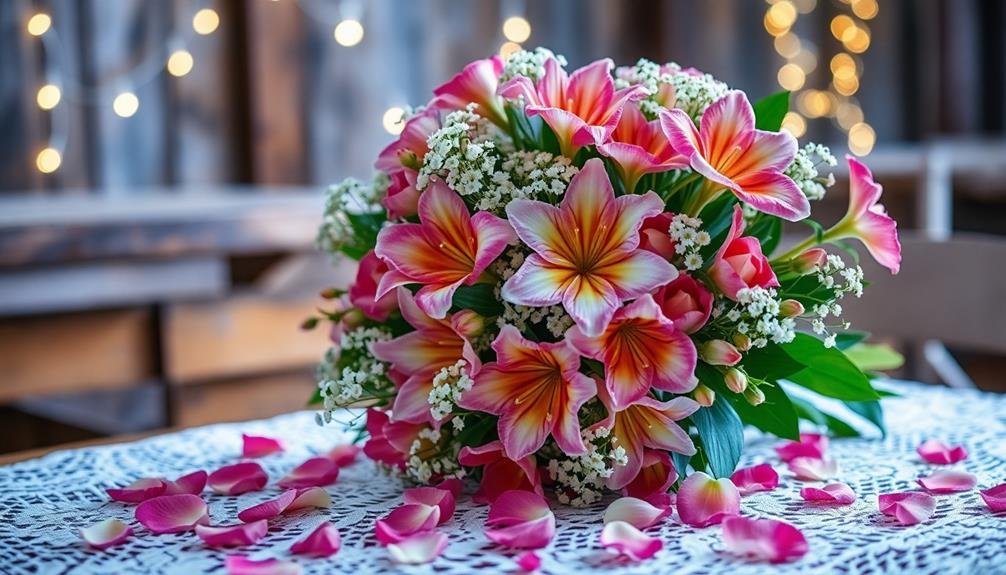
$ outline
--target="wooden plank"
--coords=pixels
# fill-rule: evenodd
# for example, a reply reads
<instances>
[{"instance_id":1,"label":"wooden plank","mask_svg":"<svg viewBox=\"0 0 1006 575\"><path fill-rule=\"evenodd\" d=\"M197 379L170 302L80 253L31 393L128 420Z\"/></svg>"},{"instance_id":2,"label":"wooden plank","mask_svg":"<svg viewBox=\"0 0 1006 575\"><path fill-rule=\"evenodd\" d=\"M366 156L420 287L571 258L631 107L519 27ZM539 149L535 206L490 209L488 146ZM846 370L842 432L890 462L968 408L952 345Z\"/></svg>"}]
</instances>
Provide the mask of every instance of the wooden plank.
<instances>
[{"instance_id":1,"label":"wooden plank","mask_svg":"<svg viewBox=\"0 0 1006 575\"><path fill-rule=\"evenodd\" d=\"M147 310L124 310L2 320L0 327L0 403L25 397L93 389L123 388L153 376L154 364L152 353L154 348L151 338L151 316Z\"/></svg>"},{"instance_id":2,"label":"wooden plank","mask_svg":"<svg viewBox=\"0 0 1006 575\"><path fill-rule=\"evenodd\" d=\"M185 427L225 421L232 421L263 418L304 409L315 387L313 375L308 369L293 373L215 382L176 388L172 394L171 406L174 424Z\"/></svg>"}]
</instances>

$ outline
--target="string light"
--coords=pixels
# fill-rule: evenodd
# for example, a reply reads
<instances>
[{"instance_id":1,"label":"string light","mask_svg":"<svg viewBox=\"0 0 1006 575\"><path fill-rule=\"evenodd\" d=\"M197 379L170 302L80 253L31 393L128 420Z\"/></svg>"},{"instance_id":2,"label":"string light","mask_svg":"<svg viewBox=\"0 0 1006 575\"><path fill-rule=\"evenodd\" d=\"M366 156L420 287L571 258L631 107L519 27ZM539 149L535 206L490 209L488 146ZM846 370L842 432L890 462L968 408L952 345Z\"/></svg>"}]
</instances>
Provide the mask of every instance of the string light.
<instances>
[{"instance_id":1,"label":"string light","mask_svg":"<svg viewBox=\"0 0 1006 575\"><path fill-rule=\"evenodd\" d=\"M782 124L782 128L790 132L793 136L797 138L801 137L805 134L807 126L806 121L799 113L790 110L784 117Z\"/></svg>"},{"instance_id":2,"label":"string light","mask_svg":"<svg viewBox=\"0 0 1006 575\"><path fill-rule=\"evenodd\" d=\"M797 91L804 86L806 78L804 70L799 66L793 63L787 63L779 69L777 77L779 85L792 92Z\"/></svg>"},{"instance_id":3,"label":"string light","mask_svg":"<svg viewBox=\"0 0 1006 575\"><path fill-rule=\"evenodd\" d=\"M172 52L167 61L166 66L169 73L173 76L178 77L182 77L188 74L194 68L194 60L192 54L188 51L184 49L180 49Z\"/></svg>"},{"instance_id":4,"label":"string light","mask_svg":"<svg viewBox=\"0 0 1006 575\"><path fill-rule=\"evenodd\" d=\"M504 61L509 59L513 54L521 50L522 46L517 43L508 41L503 43L500 48L499 53L500 56Z\"/></svg>"},{"instance_id":5,"label":"string light","mask_svg":"<svg viewBox=\"0 0 1006 575\"><path fill-rule=\"evenodd\" d=\"M879 11L879 6L876 0L856 0L858 1L853 1L851 7L854 14L858 17L864 20L869 20L875 17Z\"/></svg>"},{"instance_id":6,"label":"string light","mask_svg":"<svg viewBox=\"0 0 1006 575\"><path fill-rule=\"evenodd\" d=\"M125 91L117 95L113 101L113 110L116 115L124 118L128 118L134 115L138 110L140 102L138 98L133 92Z\"/></svg>"},{"instance_id":7,"label":"string light","mask_svg":"<svg viewBox=\"0 0 1006 575\"><path fill-rule=\"evenodd\" d=\"M339 22L334 29L334 37L337 43L345 47L351 47L360 43L364 36L364 29L361 23L357 19L348 18Z\"/></svg>"},{"instance_id":8,"label":"string light","mask_svg":"<svg viewBox=\"0 0 1006 575\"><path fill-rule=\"evenodd\" d=\"M56 107L59 103L61 99L61 90L57 85L51 84L46 84L39 88L36 98L37 105L44 110L50 110Z\"/></svg>"},{"instance_id":9,"label":"string light","mask_svg":"<svg viewBox=\"0 0 1006 575\"><path fill-rule=\"evenodd\" d=\"M874 129L868 124L864 122L855 123L849 130L848 139L849 150L854 154L860 156L864 156L870 153L874 146L876 137Z\"/></svg>"},{"instance_id":10,"label":"string light","mask_svg":"<svg viewBox=\"0 0 1006 575\"><path fill-rule=\"evenodd\" d=\"M502 28L503 33L505 38L510 41L518 44L527 41L531 35L531 26L527 19L521 16L511 16L504 21Z\"/></svg>"},{"instance_id":11,"label":"string light","mask_svg":"<svg viewBox=\"0 0 1006 575\"><path fill-rule=\"evenodd\" d=\"M208 35L214 32L218 27L220 23L220 19L218 13L214 10L210 8L204 8L195 13L192 22L192 26L195 32L201 35Z\"/></svg>"},{"instance_id":12,"label":"string light","mask_svg":"<svg viewBox=\"0 0 1006 575\"><path fill-rule=\"evenodd\" d=\"M39 37L46 33L51 27L51 17L45 13L36 13L30 17L26 25L27 32L32 36Z\"/></svg>"},{"instance_id":13,"label":"string light","mask_svg":"<svg viewBox=\"0 0 1006 575\"><path fill-rule=\"evenodd\" d=\"M385 130L392 135L400 134L404 127L403 116L405 112L403 108L398 106L393 106L386 110L382 118L382 123Z\"/></svg>"},{"instance_id":14,"label":"string light","mask_svg":"<svg viewBox=\"0 0 1006 575\"><path fill-rule=\"evenodd\" d=\"M52 173L59 169L62 160L60 152L56 149L52 147L46 147L39 152L36 158L36 165L39 171L46 174Z\"/></svg>"}]
</instances>

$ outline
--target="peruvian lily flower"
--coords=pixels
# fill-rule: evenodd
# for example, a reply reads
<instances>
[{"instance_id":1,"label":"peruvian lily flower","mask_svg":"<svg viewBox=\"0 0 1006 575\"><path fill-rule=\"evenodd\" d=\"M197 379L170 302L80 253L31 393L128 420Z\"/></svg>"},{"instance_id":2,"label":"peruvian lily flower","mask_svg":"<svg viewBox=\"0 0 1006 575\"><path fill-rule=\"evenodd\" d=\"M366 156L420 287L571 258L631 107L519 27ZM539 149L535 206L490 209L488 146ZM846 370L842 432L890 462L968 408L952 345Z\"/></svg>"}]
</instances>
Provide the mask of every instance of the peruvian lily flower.
<instances>
[{"instance_id":1,"label":"peruvian lily flower","mask_svg":"<svg viewBox=\"0 0 1006 575\"><path fill-rule=\"evenodd\" d=\"M120 544L126 541L132 534L132 528L118 519L110 518L96 524L80 529L81 536L87 544L91 547L99 550L103 550Z\"/></svg>"},{"instance_id":2,"label":"peruvian lily flower","mask_svg":"<svg viewBox=\"0 0 1006 575\"><path fill-rule=\"evenodd\" d=\"M970 473L962 471L946 470L938 470L926 476L918 478L916 482L927 491L931 493L941 494L968 491L974 488L977 484L977 477Z\"/></svg>"},{"instance_id":3,"label":"peruvian lily flower","mask_svg":"<svg viewBox=\"0 0 1006 575\"><path fill-rule=\"evenodd\" d=\"M680 394L690 392L697 384L694 374L697 358L695 345L687 334L677 329L672 321L666 318L650 294L646 294L616 311L603 333L596 337L587 337L579 327L573 326L566 332L566 340L583 355L604 363L606 376L605 387L612 400L612 409L622 409L647 395L651 387Z\"/></svg>"},{"instance_id":4,"label":"peruvian lily flower","mask_svg":"<svg viewBox=\"0 0 1006 575\"><path fill-rule=\"evenodd\" d=\"M602 547L613 550L620 554L637 561L648 559L662 549L664 543L657 537L652 537L645 534L636 527L626 521L614 521L606 524L602 530L599 541Z\"/></svg>"},{"instance_id":5,"label":"peruvian lily flower","mask_svg":"<svg viewBox=\"0 0 1006 575\"><path fill-rule=\"evenodd\" d=\"M526 340L513 325L505 325L492 345L498 360L484 366L475 377L474 385L462 395L459 404L462 408L499 415L498 432L507 458L518 461L538 451L550 434L558 445L567 455L578 455L586 452L580 433L578 411L582 405L596 394L595 382L579 371L580 359L575 350L564 341L557 343L537 343Z\"/></svg>"},{"instance_id":6,"label":"peruvian lily flower","mask_svg":"<svg viewBox=\"0 0 1006 575\"><path fill-rule=\"evenodd\" d=\"M378 235L375 251L392 269L381 278L375 297L380 298L398 286L415 283L424 284L415 296L417 305L430 316L439 319L445 318L451 305L453 294L462 285L474 285L492 261L496 259L515 238L513 230L506 221L488 212L479 212L472 216L460 196L439 180L432 183L420 196L418 207L419 223L398 223L383 228Z\"/></svg>"},{"instance_id":7,"label":"peruvian lily flower","mask_svg":"<svg viewBox=\"0 0 1006 575\"><path fill-rule=\"evenodd\" d=\"M571 182L558 207L539 201L516 198L506 208L509 219L521 240L535 251L502 287L502 297L511 303L540 307L561 303L585 335L592 337L601 335L623 301L640 297L677 277L677 270L663 258L651 252L639 249L639 228L644 219L662 212L663 202L652 192L642 195L627 194L616 198L602 161L596 158L588 161Z\"/></svg>"},{"instance_id":8,"label":"peruvian lily flower","mask_svg":"<svg viewBox=\"0 0 1006 575\"><path fill-rule=\"evenodd\" d=\"M856 499L856 495L848 485L843 483L834 483L819 487L805 487L800 489L800 495L804 500L819 503L846 505L853 503Z\"/></svg>"},{"instance_id":9,"label":"peruvian lily flower","mask_svg":"<svg viewBox=\"0 0 1006 575\"><path fill-rule=\"evenodd\" d=\"M239 555L228 556L225 560L225 567L228 575L299 575L303 572L301 566L294 562L281 560L273 558L258 560L249 559L248 557Z\"/></svg>"},{"instance_id":10,"label":"peruvian lily flower","mask_svg":"<svg viewBox=\"0 0 1006 575\"><path fill-rule=\"evenodd\" d=\"M503 494L491 505L486 522L485 535L492 541L503 546L520 549L538 549L547 546L555 534L556 528L555 517L544 498L537 494L525 491L510 491Z\"/></svg>"},{"instance_id":11,"label":"peruvian lily flower","mask_svg":"<svg viewBox=\"0 0 1006 575\"><path fill-rule=\"evenodd\" d=\"M993 513L997 513L1006 511L1006 483L988 489L979 491L980 496L986 505Z\"/></svg>"},{"instance_id":12,"label":"peruvian lily flower","mask_svg":"<svg viewBox=\"0 0 1006 575\"><path fill-rule=\"evenodd\" d=\"M916 451L923 460L932 464L947 465L959 462L967 458L968 453L964 447L959 445L949 446L939 440L931 439L925 441L917 447Z\"/></svg>"},{"instance_id":13,"label":"peruvian lily flower","mask_svg":"<svg viewBox=\"0 0 1006 575\"><path fill-rule=\"evenodd\" d=\"M624 107L618 123L611 136L611 141L598 144L597 149L599 153L613 160L624 183L626 193L633 193L638 181L643 175L689 167L688 159L676 152L670 145L657 120L648 121L636 105L629 104Z\"/></svg>"},{"instance_id":14,"label":"peruvian lily flower","mask_svg":"<svg viewBox=\"0 0 1006 575\"><path fill-rule=\"evenodd\" d=\"M380 280L390 269L387 264L377 256L372 249L360 259L355 280L350 286L347 294L352 305L361 311L367 318L377 321L386 321L391 312L397 310L397 299L394 293L388 293L379 298L375 297Z\"/></svg>"},{"instance_id":15,"label":"peruvian lily flower","mask_svg":"<svg viewBox=\"0 0 1006 575\"><path fill-rule=\"evenodd\" d=\"M252 545L264 537L268 530L268 521L263 519L253 522L229 526L215 527L204 525L195 525L195 534L209 547L240 547Z\"/></svg>"},{"instance_id":16,"label":"peruvian lily flower","mask_svg":"<svg viewBox=\"0 0 1006 575\"><path fill-rule=\"evenodd\" d=\"M481 364L468 339L464 336L467 314L459 312L449 319L436 319L424 312L408 289L400 288L398 292L398 305L404 320L415 329L395 339L372 344L372 352L377 359L390 363L395 371L405 374L407 378L397 391L392 410L394 420L416 423L433 422L428 399L433 386L433 378L442 368L454 365L460 359L465 359L472 374L478 370Z\"/></svg>"},{"instance_id":17,"label":"peruvian lily flower","mask_svg":"<svg viewBox=\"0 0 1006 575\"><path fill-rule=\"evenodd\" d=\"M505 456L502 443L496 440L479 447L463 447L459 453L458 460L461 465L468 467L482 467L482 479L478 491L472 496L475 503L491 503L504 492L514 490L524 490L543 495L541 476L536 463L534 455L529 455L517 461L512 460Z\"/></svg>"},{"instance_id":18,"label":"peruvian lily flower","mask_svg":"<svg viewBox=\"0 0 1006 575\"><path fill-rule=\"evenodd\" d=\"M242 457L247 458L255 458L283 451L283 445L277 440L272 438L261 436L255 436L246 434L242 434Z\"/></svg>"},{"instance_id":19,"label":"peruvian lily flower","mask_svg":"<svg viewBox=\"0 0 1006 575\"><path fill-rule=\"evenodd\" d=\"M734 515L723 520L723 540L725 548L733 553L772 563L781 563L797 559L805 555L809 549L806 539L799 529L787 523L769 519L753 519Z\"/></svg>"},{"instance_id":20,"label":"peruvian lily flower","mask_svg":"<svg viewBox=\"0 0 1006 575\"><path fill-rule=\"evenodd\" d=\"M448 539L446 534L435 531L427 531L412 535L400 541L388 544L387 547L389 554L396 563L413 565L429 563L438 557L447 547Z\"/></svg>"},{"instance_id":21,"label":"peruvian lily flower","mask_svg":"<svg viewBox=\"0 0 1006 575\"><path fill-rule=\"evenodd\" d=\"M692 169L707 179L695 208L689 212L696 213L723 190L728 189L742 201L763 212L791 221L801 221L811 213L807 198L793 181L782 173L792 161L797 151L797 140L787 132L769 132L756 129L753 109L742 91L730 91L703 112L699 130L685 111L678 109L665 110L660 113L661 125L672 147L687 158Z\"/></svg>"},{"instance_id":22,"label":"peruvian lily flower","mask_svg":"<svg viewBox=\"0 0 1006 575\"><path fill-rule=\"evenodd\" d=\"M639 471L635 478L623 487L622 491L623 495L644 499L659 506L669 506L674 502L660 503L656 501L671 495L667 492L679 476L668 453L664 451L653 449L645 449Z\"/></svg>"},{"instance_id":23,"label":"peruvian lily flower","mask_svg":"<svg viewBox=\"0 0 1006 575\"><path fill-rule=\"evenodd\" d=\"M928 520L934 513L936 504L935 500L931 495L920 492L905 492L899 493L882 494L878 496L878 505L881 512L886 515L894 517L903 525L914 525Z\"/></svg>"},{"instance_id":24,"label":"peruvian lily flower","mask_svg":"<svg viewBox=\"0 0 1006 575\"><path fill-rule=\"evenodd\" d=\"M143 502L136 508L135 517L144 527L155 534L184 532L192 530L196 525L209 523L209 518L207 505L199 496L186 494L160 496Z\"/></svg>"},{"instance_id":25,"label":"peruvian lily flower","mask_svg":"<svg viewBox=\"0 0 1006 575\"><path fill-rule=\"evenodd\" d=\"M757 492L774 490L779 484L779 475L771 465L767 463L763 463L755 466L741 469L734 472L730 478L737 488L741 495L748 495Z\"/></svg>"},{"instance_id":26,"label":"peruvian lily flower","mask_svg":"<svg viewBox=\"0 0 1006 575\"><path fill-rule=\"evenodd\" d=\"M898 238L895 220L887 215L882 205L878 203L882 193L882 187L874 181L872 174L864 164L851 156L847 156L849 167L850 189L850 203L846 215L834 226L825 233L825 238L830 241L846 238L855 238L861 241L875 260L895 274L899 272L901 259L901 246Z\"/></svg>"},{"instance_id":27,"label":"peruvian lily flower","mask_svg":"<svg viewBox=\"0 0 1006 575\"><path fill-rule=\"evenodd\" d=\"M404 471L406 459L410 453L411 446L422 430L428 427L424 424L419 424L402 421L391 422L385 412L374 409L368 409L367 414L366 427L369 437L363 448L365 455L372 460Z\"/></svg>"},{"instance_id":28,"label":"peruvian lily flower","mask_svg":"<svg viewBox=\"0 0 1006 575\"><path fill-rule=\"evenodd\" d=\"M647 501L633 497L622 497L611 503L605 511L603 518L605 524L615 521L622 521L630 524L638 529L645 529L657 524L670 515L674 511L669 507L664 508L658 507Z\"/></svg>"},{"instance_id":29,"label":"peruvian lily flower","mask_svg":"<svg viewBox=\"0 0 1006 575\"><path fill-rule=\"evenodd\" d=\"M694 472L683 481L677 494L677 508L679 516L684 523L693 527L705 527L722 522L725 517L738 515L740 511L740 494L732 482L728 478L714 479L703 472Z\"/></svg>"},{"instance_id":30,"label":"peruvian lily flower","mask_svg":"<svg viewBox=\"0 0 1006 575\"><path fill-rule=\"evenodd\" d=\"M636 478L643 465L644 453L647 448L692 455L696 452L694 444L686 432L675 422L689 416L699 409L699 405L692 399L685 397L676 397L670 401L662 402L650 396L644 396L620 411L615 408L604 386L598 385L598 392L601 400L608 410L608 417L595 425L608 429L613 442L625 450L627 461L625 465L617 466L607 481L607 486L614 490L623 488Z\"/></svg>"},{"instance_id":31,"label":"peruvian lily flower","mask_svg":"<svg viewBox=\"0 0 1006 575\"><path fill-rule=\"evenodd\" d=\"M317 528L304 538L294 543L290 548L290 553L317 557L329 557L336 554L341 549L341 537L338 530L330 523L326 521L317 526Z\"/></svg>"},{"instance_id":32,"label":"peruvian lily flower","mask_svg":"<svg viewBox=\"0 0 1006 575\"><path fill-rule=\"evenodd\" d=\"M626 103L640 99L645 96L645 89L639 86L615 90L610 70L614 66L610 59L599 60L579 69L568 75L555 58L548 58L544 64L544 74L535 87L527 77L518 76L499 87L499 94L511 101L523 97L527 116L540 116L556 135L563 155L572 158L582 146L602 144L609 140L619 121Z\"/></svg>"},{"instance_id":33,"label":"peruvian lily flower","mask_svg":"<svg viewBox=\"0 0 1006 575\"><path fill-rule=\"evenodd\" d=\"M767 258L762 251L761 242L755 237L742 237L744 229L743 212L741 206L735 206L730 230L726 239L717 252L708 273L714 283L728 298L735 300L740 289L758 287L779 287L779 282Z\"/></svg>"},{"instance_id":34,"label":"peruvian lily flower","mask_svg":"<svg viewBox=\"0 0 1006 575\"><path fill-rule=\"evenodd\" d=\"M800 433L800 441L788 441L774 448L777 454L784 462L788 462L798 457L807 457L819 459L823 459L827 451L828 445L828 437L822 434L808 433Z\"/></svg>"},{"instance_id":35,"label":"peruvian lily flower","mask_svg":"<svg viewBox=\"0 0 1006 575\"><path fill-rule=\"evenodd\" d=\"M464 110L469 103L476 103L480 108L478 113L504 128L508 123L502 107L502 103L497 94L499 78L504 68L503 59L497 55L493 57L472 62L467 65L450 80L433 91L435 97L430 105L433 109Z\"/></svg>"},{"instance_id":36,"label":"peruvian lily flower","mask_svg":"<svg viewBox=\"0 0 1006 575\"><path fill-rule=\"evenodd\" d=\"M382 200L382 204L387 210L389 219L408 217L417 214L420 192L416 186L419 168L428 149L427 139L442 126L439 111L429 107L406 121L399 138L382 150L375 165L376 169L388 174L390 178L389 186L386 195Z\"/></svg>"}]
</instances>

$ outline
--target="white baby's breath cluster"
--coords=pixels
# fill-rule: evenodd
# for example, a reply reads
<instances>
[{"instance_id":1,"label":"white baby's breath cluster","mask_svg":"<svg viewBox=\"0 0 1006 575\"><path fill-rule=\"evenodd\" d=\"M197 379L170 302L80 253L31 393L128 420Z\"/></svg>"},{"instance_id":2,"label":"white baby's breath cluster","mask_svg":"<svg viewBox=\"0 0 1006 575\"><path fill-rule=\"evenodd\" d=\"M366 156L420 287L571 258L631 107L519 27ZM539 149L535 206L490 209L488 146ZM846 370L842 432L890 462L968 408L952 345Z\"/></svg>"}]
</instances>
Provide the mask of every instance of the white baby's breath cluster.
<instances>
[{"instance_id":1,"label":"white baby's breath cluster","mask_svg":"<svg viewBox=\"0 0 1006 575\"><path fill-rule=\"evenodd\" d=\"M462 359L451 365L441 369L433 378L433 386L428 397L428 401L431 407L431 414L436 421L441 421L453 412L462 394L473 386L474 382L468 373L467 362ZM460 432L459 425L463 430L463 419L456 418L455 428Z\"/></svg>"},{"instance_id":2,"label":"white baby's breath cluster","mask_svg":"<svg viewBox=\"0 0 1006 575\"><path fill-rule=\"evenodd\" d=\"M689 271L694 271L700 269L704 263L699 251L711 242L711 238L708 232L700 229L703 222L698 218L689 216L685 214L677 214L672 219L668 232L675 245L674 248L676 253L682 260L681 264Z\"/></svg>"},{"instance_id":3,"label":"white baby's breath cluster","mask_svg":"<svg viewBox=\"0 0 1006 575\"><path fill-rule=\"evenodd\" d=\"M689 73L673 62L661 65L646 59L640 59L635 66L617 68L615 84L620 88L635 85L643 86L649 95L639 102L640 109L646 117L652 120L657 118L660 110L666 107L681 109L694 119L699 119L706 108L729 91L729 86L708 74Z\"/></svg>"},{"instance_id":4,"label":"white baby's breath cluster","mask_svg":"<svg viewBox=\"0 0 1006 575\"><path fill-rule=\"evenodd\" d=\"M502 298L501 292L502 284L516 273L525 260L525 254L520 247L510 247L494 262L490 266L489 270L500 279L500 283L494 287L494 296L502 305L503 311L497 318L497 327L501 328L505 325L512 325L522 332L526 332L531 325L544 325L550 334L557 339L561 339L574 322L561 304L543 307L535 307L513 304Z\"/></svg>"},{"instance_id":5,"label":"white baby's breath cluster","mask_svg":"<svg viewBox=\"0 0 1006 575\"><path fill-rule=\"evenodd\" d=\"M791 317L781 317L780 312L780 301L776 290L772 288L753 287L739 289L736 295L737 301L732 303L720 301L713 311L714 318L728 322L733 328L734 333L748 339L753 347L758 348L765 347L770 341L777 344L792 342L796 333L796 320Z\"/></svg>"},{"instance_id":6,"label":"white baby's breath cluster","mask_svg":"<svg viewBox=\"0 0 1006 575\"><path fill-rule=\"evenodd\" d=\"M605 480L613 474L615 465L623 466L627 464L627 454L622 446L611 446L612 442L608 440L610 433L610 429L600 426L592 430L587 429L580 432L588 453L573 457L560 455L549 459L546 468L551 480L555 482L556 496L561 503L579 507L590 505L601 499L605 486Z\"/></svg>"},{"instance_id":7,"label":"white baby's breath cluster","mask_svg":"<svg viewBox=\"0 0 1006 575\"><path fill-rule=\"evenodd\" d=\"M841 319L843 309L839 302L847 294L852 294L857 298L862 297L864 273L859 265L849 267L839 255L829 254L824 263L815 270L818 281L826 288L833 291L835 295L831 301L817 304L810 310L814 317L811 321L811 327L815 334L824 336L824 343L826 347L833 347L836 342L836 333L830 332L829 327L836 327L843 330L850 328L850 323ZM829 317L833 318L829 324Z\"/></svg>"},{"instance_id":8,"label":"white baby's breath cluster","mask_svg":"<svg viewBox=\"0 0 1006 575\"><path fill-rule=\"evenodd\" d=\"M544 64L550 58L554 58L562 66L567 66L567 61L562 55L557 55L545 48L539 47L532 51L520 50L512 54L507 59L498 83L502 84L515 77L523 76L536 83L544 76Z\"/></svg>"},{"instance_id":9,"label":"white baby's breath cluster","mask_svg":"<svg viewBox=\"0 0 1006 575\"><path fill-rule=\"evenodd\" d=\"M477 105L472 103L464 110L457 110L447 115L441 128L427 139L429 150L425 155L416 182L417 189L424 190L429 184L431 177L439 177L453 190L463 196L480 194L487 188L492 187L493 176L497 171L500 155L497 146L498 133L487 119L475 113Z\"/></svg>"},{"instance_id":10,"label":"white baby's breath cluster","mask_svg":"<svg viewBox=\"0 0 1006 575\"><path fill-rule=\"evenodd\" d=\"M668 66L673 70L670 74L670 82L674 89L675 100L672 107L681 109L694 119L698 120L709 106L724 96L729 90L729 86L706 73L694 74L685 72L676 64L672 63Z\"/></svg>"},{"instance_id":11,"label":"white baby's breath cluster","mask_svg":"<svg viewBox=\"0 0 1006 575\"><path fill-rule=\"evenodd\" d=\"M371 346L374 342L391 340L391 333L383 327L362 327L342 333L338 346L329 349L317 370L318 387L323 403L323 411L317 415L319 422L326 424L332 420L332 411L369 399L390 393L394 388L393 384L387 376L389 365L373 357Z\"/></svg>"},{"instance_id":12,"label":"white baby's breath cluster","mask_svg":"<svg viewBox=\"0 0 1006 575\"><path fill-rule=\"evenodd\" d=\"M390 183L389 177L384 172L376 172L372 183L366 183L354 178L347 178L338 184L330 186L326 191L323 218L316 237L316 244L318 248L333 256L339 253L342 247L352 240L355 234L348 218L348 214L370 212L382 209L379 202L385 194Z\"/></svg>"},{"instance_id":13,"label":"white baby's breath cluster","mask_svg":"<svg viewBox=\"0 0 1006 575\"><path fill-rule=\"evenodd\" d=\"M411 445L404 472L405 476L421 484L429 484L434 477L441 479L453 477L462 478L466 474L458 462L458 456L461 446L448 434L440 430L425 427L418 435Z\"/></svg>"},{"instance_id":14,"label":"white baby's breath cluster","mask_svg":"<svg viewBox=\"0 0 1006 575\"><path fill-rule=\"evenodd\" d=\"M797 152L792 163L785 169L784 174L793 180L809 200L819 200L824 197L828 187L834 184L834 176L828 168L833 167L837 164L837 160L828 147L820 144L809 143ZM827 172L824 176L821 172Z\"/></svg>"}]
</instances>

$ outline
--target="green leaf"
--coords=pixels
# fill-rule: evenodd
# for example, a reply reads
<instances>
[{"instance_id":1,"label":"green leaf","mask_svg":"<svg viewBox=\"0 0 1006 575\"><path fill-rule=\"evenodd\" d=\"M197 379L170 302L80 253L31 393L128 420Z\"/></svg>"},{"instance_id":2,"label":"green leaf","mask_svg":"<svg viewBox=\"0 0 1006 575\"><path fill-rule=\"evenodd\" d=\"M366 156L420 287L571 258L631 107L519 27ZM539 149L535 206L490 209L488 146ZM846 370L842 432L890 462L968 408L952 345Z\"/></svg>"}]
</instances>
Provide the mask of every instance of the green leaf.
<instances>
[{"instance_id":1,"label":"green leaf","mask_svg":"<svg viewBox=\"0 0 1006 575\"><path fill-rule=\"evenodd\" d=\"M320 389L316 387L316 388L312 394L306 405L309 407L321 404L323 400Z\"/></svg>"},{"instance_id":2,"label":"green leaf","mask_svg":"<svg viewBox=\"0 0 1006 575\"><path fill-rule=\"evenodd\" d=\"M670 452L671 458L677 472L680 480L685 478L687 474L687 469L691 459L691 457L686 455L674 452Z\"/></svg>"},{"instance_id":3,"label":"green leaf","mask_svg":"<svg viewBox=\"0 0 1006 575\"><path fill-rule=\"evenodd\" d=\"M729 401L743 423L781 438L799 440L798 418L789 398L780 385L764 384L759 387L765 394L765 402L758 406L752 406L742 395L734 393L727 389L722 376L716 369L703 363L699 363L696 368L696 374L700 381L714 390L717 394L717 401Z\"/></svg>"},{"instance_id":4,"label":"green leaf","mask_svg":"<svg viewBox=\"0 0 1006 575\"><path fill-rule=\"evenodd\" d=\"M886 437L886 429L883 417L883 410L880 401L848 402L843 402L849 409L863 417L869 421L880 431L882 435Z\"/></svg>"},{"instance_id":5,"label":"green leaf","mask_svg":"<svg viewBox=\"0 0 1006 575\"><path fill-rule=\"evenodd\" d=\"M870 336L870 332L852 331L847 331L836 334L836 347L841 350L844 351L857 344L865 340Z\"/></svg>"},{"instance_id":6,"label":"green leaf","mask_svg":"<svg viewBox=\"0 0 1006 575\"><path fill-rule=\"evenodd\" d=\"M734 470L741 455L743 444L743 424L735 411L727 401L716 401L709 407L701 408L690 417L697 428L703 444L711 473L717 478L730 476Z\"/></svg>"},{"instance_id":7,"label":"green leaf","mask_svg":"<svg viewBox=\"0 0 1006 575\"><path fill-rule=\"evenodd\" d=\"M807 218L799 222L809 227L813 230L815 235L815 239L818 244L823 243L824 236L825 230L823 226L817 222L811 219Z\"/></svg>"},{"instance_id":8,"label":"green leaf","mask_svg":"<svg viewBox=\"0 0 1006 575\"><path fill-rule=\"evenodd\" d=\"M806 365L785 351L779 344L770 343L764 347L751 349L744 358L743 366L748 375L767 381L777 381L785 378L804 369Z\"/></svg>"},{"instance_id":9,"label":"green leaf","mask_svg":"<svg viewBox=\"0 0 1006 575\"><path fill-rule=\"evenodd\" d=\"M460 445L471 447L483 445L487 434L494 429L497 418L487 415L480 416L474 412L468 414L465 428L458 435L456 439Z\"/></svg>"},{"instance_id":10,"label":"green leaf","mask_svg":"<svg viewBox=\"0 0 1006 575\"><path fill-rule=\"evenodd\" d=\"M378 233L386 219L386 212L352 213L346 213L346 217L353 231L353 236L350 241L341 247L340 251L347 256L355 260L360 260L364 255L375 247Z\"/></svg>"},{"instance_id":11,"label":"green leaf","mask_svg":"<svg viewBox=\"0 0 1006 575\"><path fill-rule=\"evenodd\" d=\"M459 286L454 295L452 301L453 307L459 309L469 309L483 316L496 316L502 313L503 309L494 293L494 287L490 284L478 283L470 286L466 285Z\"/></svg>"},{"instance_id":12,"label":"green leaf","mask_svg":"<svg viewBox=\"0 0 1006 575\"><path fill-rule=\"evenodd\" d=\"M801 419L810 421L818 425L826 427L832 436L839 437L859 437L861 434L853 427L839 418L825 412L821 410L811 403L805 400L798 398L792 398L794 406Z\"/></svg>"},{"instance_id":13,"label":"green leaf","mask_svg":"<svg viewBox=\"0 0 1006 575\"><path fill-rule=\"evenodd\" d=\"M782 91L766 97L755 103L753 107L756 120L756 128L762 130L777 132L781 129L784 117L789 110L789 104L790 92L786 91Z\"/></svg>"},{"instance_id":14,"label":"green leaf","mask_svg":"<svg viewBox=\"0 0 1006 575\"><path fill-rule=\"evenodd\" d=\"M782 349L793 358L797 358L807 366L795 373L788 375L785 379L825 396L848 401L864 401L880 399L865 374L848 359L842 351L834 347L830 348L825 347L822 341L806 333L798 333L793 342L782 345Z\"/></svg>"},{"instance_id":15,"label":"green leaf","mask_svg":"<svg viewBox=\"0 0 1006 575\"><path fill-rule=\"evenodd\" d=\"M896 369L904 365L904 357L888 344L875 344L859 343L845 350L846 356L860 369L864 371L879 371Z\"/></svg>"}]
</instances>

